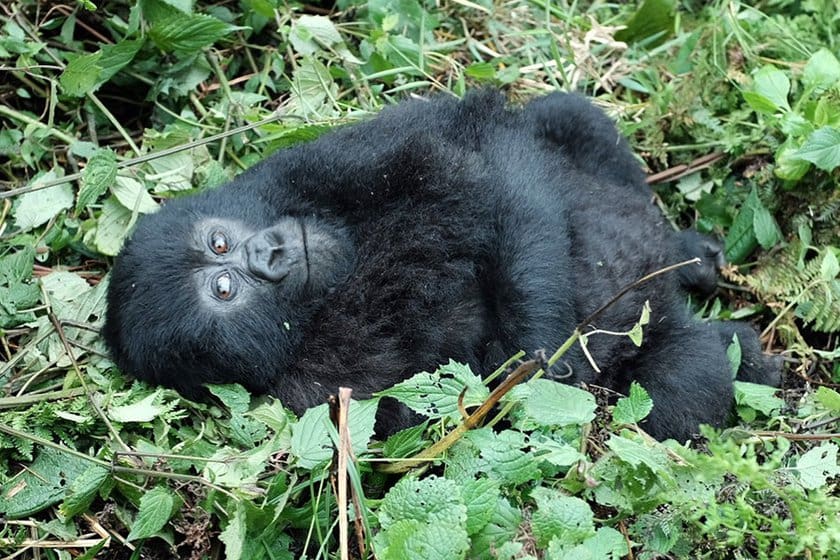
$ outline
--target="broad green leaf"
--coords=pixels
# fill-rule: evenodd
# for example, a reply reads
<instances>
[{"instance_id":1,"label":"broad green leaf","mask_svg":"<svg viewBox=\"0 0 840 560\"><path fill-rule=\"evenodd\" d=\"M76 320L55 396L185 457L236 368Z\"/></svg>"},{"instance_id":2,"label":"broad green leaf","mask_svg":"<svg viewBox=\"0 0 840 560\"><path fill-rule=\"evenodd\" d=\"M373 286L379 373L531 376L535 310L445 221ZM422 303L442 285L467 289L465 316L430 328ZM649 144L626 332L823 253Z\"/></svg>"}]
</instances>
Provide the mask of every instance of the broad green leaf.
<instances>
[{"instance_id":1,"label":"broad green leaf","mask_svg":"<svg viewBox=\"0 0 840 560\"><path fill-rule=\"evenodd\" d=\"M560 538L553 539L549 545L546 557L555 560L620 560L626 557L629 551L626 538L618 531L610 527L600 527L594 535L586 539L583 543L572 547L565 545Z\"/></svg>"},{"instance_id":2,"label":"broad green leaf","mask_svg":"<svg viewBox=\"0 0 840 560\"><path fill-rule=\"evenodd\" d=\"M840 166L840 131L836 128L826 126L815 131L807 138L805 142L795 155L800 158L810 162L823 171L829 172Z\"/></svg>"},{"instance_id":3,"label":"broad green leaf","mask_svg":"<svg viewBox=\"0 0 840 560\"><path fill-rule=\"evenodd\" d=\"M165 525L173 513L176 500L175 495L165 486L157 486L144 494L140 501L139 510L126 540L131 541L148 538L156 535Z\"/></svg>"},{"instance_id":4,"label":"broad green leaf","mask_svg":"<svg viewBox=\"0 0 840 560\"><path fill-rule=\"evenodd\" d=\"M548 379L537 379L518 387L505 400L517 400L522 402L523 410L529 420L543 426L555 426L582 425L592 421L595 416L596 404L594 396L590 393L579 388ZM557 405L562 402L562 406Z\"/></svg>"},{"instance_id":5,"label":"broad green leaf","mask_svg":"<svg viewBox=\"0 0 840 560\"><path fill-rule=\"evenodd\" d=\"M117 255L122 246L124 240L128 234L132 216L131 212L124 207L114 197L110 197L105 200L102 213L98 219L97 226L93 234L93 243L96 249L104 255L113 256ZM87 235L84 240L88 241Z\"/></svg>"},{"instance_id":6,"label":"broad green leaf","mask_svg":"<svg viewBox=\"0 0 840 560\"><path fill-rule=\"evenodd\" d=\"M321 117L330 98L334 98L337 93L337 87L327 68L319 61L310 56L304 56L298 68L293 71L290 85L291 93L291 106L295 108L297 112L306 117Z\"/></svg>"},{"instance_id":7,"label":"broad green leaf","mask_svg":"<svg viewBox=\"0 0 840 560\"><path fill-rule=\"evenodd\" d=\"M374 540L376 544L377 558L381 560L402 560L411 559L434 560L456 560L464 558L469 546L469 539L464 529L459 526L436 524L425 524L416 520L410 519L399 521L389 528L377 534Z\"/></svg>"},{"instance_id":8,"label":"broad green leaf","mask_svg":"<svg viewBox=\"0 0 840 560\"><path fill-rule=\"evenodd\" d=\"M46 223L63 211L73 206L73 191L70 183L62 183L55 186L22 194L17 200L13 212L16 227L22 231L28 231ZM59 178L55 171L49 171L34 181L33 186Z\"/></svg>"},{"instance_id":9,"label":"broad green leaf","mask_svg":"<svg viewBox=\"0 0 840 560\"><path fill-rule=\"evenodd\" d=\"M732 340L727 347L727 356L732 372L732 378L734 379L741 366L742 360L742 351L739 339L737 333L732 336Z\"/></svg>"},{"instance_id":10,"label":"broad green leaf","mask_svg":"<svg viewBox=\"0 0 840 560\"><path fill-rule=\"evenodd\" d=\"M211 45L229 33L233 32L236 28L214 17L204 14L176 14L154 23L149 31L149 36L162 51L191 54Z\"/></svg>"},{"instance_id":11,"label":"broad green leaf","mask_svg":"<svg viewBox=\"0 0 840 560\"><path fill-rule=\"evenodd\" d=\"M540 475L539 462L530 448L530 444L523 433L515 430L505 430L497 434L490 430L474 430L465 435L465 441L473 445L480 451L481 469L506 484L518 484L537 479Z\"/></svg>"},{"instance_id":12,"label":"broad green leaf","mask_svg":"<svg viewBox=\"0 0 840 560\"><path fill-rule=\"evenodd\" d=\"M94 90L99 81L102 70L98 63L103 54L100 50L94 53L78 55L68 54L69 61L59 79L59 83L66 94L76 97L81 97Z\"/></svg>"},{"instance_id":13,"label":"broad green leaf","mask_svg":"<svg viewBox=\"0 0 840 560\"><path fill-rule=\"evenodd\" d=\"M495 66L489 62L478 62L471 64L465 68L465 74L470 77L479 80L492 80L495 76Z\"/></svg>"},{"instance_id":14,"label":"broad green leaf","mask_svg":"<svg viewBox=\"0 0 840 560\"><path fill-rule=\"evenodd\" d=\"M137 402L126 405L112 407L108 409L108 415L112 420L123 423L138 422L150 422L167 410L167 407L159 404L154 404L159 400L162 390L159 389Z\"/></svg>"},{"instance_id":15,"label":"broad green leaf","mask_svg":"<svg viewBox=\"0 0 840 560\"><path fill-rule=\"evenodd\" d=\"M836 278L840 272L840 265L836 256L831 248L827 248L822 260L820 270L821 277L823 280L830 281Z\"/></svg>"},{"instance_id":16,"label":"broad green leaf","mask_svg":"<svg viewBox=\"0 0 840 560\"><path fill-rule=\"evenodd\" d=\"M461 415L458 406L458 400L462 391L466 388L462 403L466 407L480 405L489 395L489 390L484 386L480 377L476 375L466 366L450 360L448 364L442 366L433 373L421 372L402 382L376 394L395 398L416 412L434 419L448 417L454 420L459 420Z\"/></svg>"},{"instance_id":17,"label":"broad green leaf","mask_svg":"<svg viewBox=\"0 0 840 560\"><path fill-rule=\"evenodd\" d=\"M245 388L238 384L227 384L225 385L208 385L208 390L214 395L219 398L222 402L231 412L240 413L247 412L250 404L251 396Z\"/></svg>"},{"instance_id":18,"label":"broad green leaf","mask_svg":"<svg viewBox=\"0 0 840 560\"><path fill-rule=\"evenodd\" d=\"M122 205L128 210L144 214L152 213L158 210L159 206L154 200L141 182L131 177L117 175L115 179L115 183L111 186L111 192Z\"/></svg>"},{"instance_id":19,"label":"broad green leaf","mask_svg":"<svg viewBox=\"0 0 840 560\"><path fill-rule=\"evenodd\" d=\"M733 223L725 239L725 253L727 261L734 264L738 264L744 261L758 245L754 230L754 207L760 204L757 194L753 188L748 198L739 210Z\"/></svg>"},{"instance_id":20,"label":"broad green leaf","mask_svg":"<svg viewBox=\"0 0 840 560\"><path fill-rule=\"evenodd\" d=\"M798 156L799 148L792 142L786 142L776 151L775 158L774 174L781 179L788 181L799 181L811 168L811 163Z\"/></svg>"},{"instance_id":21,"label":"broad green leaf","mask_svg":"<svg viewBox=\"0 0 840 560\"><path fill-rule=\"evenodd\" d=\"M615 32L615 40L629 42L636 42L644 40L655 35L660 34L651 46L660 45L673 32L674 28L676 9L676 0L644 0L642 4L627 23L626 28Z\"/></svg>"},{"instance_id":22,"label":"broad green leaf","mask_svg":"<svg viewBox=\"0 0 840 560\"><path fill-rule=\"evenodd\" d=\"M520 528L522 521L522 514L519 508L512 506L506 498L500 496L497 500L495 509L489 523L478 533L472 536L472 551L481 551L500 550L504 545L513 541ZM500 554L495 558L511 558ZM485 555L478 558L494 558L491 556Z\"/></svg>"},{"instance_id":23,"label":"broad green leaf","mask_svg":"<svg viewBox=\"0 0 840 560\"><path fill-rule=\"evenodd\" d=\"M427 421L418 425L400 431L392 435L384 442L382 452L384 457L389 458L401 458L410 456L418 452L429 443L424 434L427 427Z\"/></svg>"},{"instance_id":24,"label":"broad green leaf","mask_svg":"<svg viewBox=\"0 0 840 560\"><path fill-rule=\"evenodd\" d=\"M265 443L244 451L225 446L216 451L205 465L204 476L213 482L222 486L234 488L238 487L247 488L257 483L258 478L267 468L269 459L278 449L276 442L270 440Z\"/></svg>"},{"instance_id":25,"label":"broad green leaf","mask_svg":"<svg viewBox=\"0 0 840 560\"><path fill-rule=\"evenodd\" d=\"M299 421L292 426L292 433L290 453L298 458L296 465L302 468L310 470L324 464L331 459L334 445L330 435L330 424L328 406L324 404L309 409L302 415ZM365 452L368 444L374 432L375 417L378 406L378 398L362 401L352 400L349 414L350 434L353 451L358 456Z\"/></svg>"},{"instance_id":26,"label":"broad green leaf","mask_svg":"<svg viewBox=\"0 0 840 560\"><path fill-rule=\"evenodd\" d=\"M790 92L790 81L785 73L771 66L768 65L763 67L754 74L753 81L752 91L771 103L774 108L772 113L780 109L791 110L787 99ZM766 110L762 112L771 112Z\"/></svg>"},{"instance_id":27,"label":"broad green leaf","mask_svg":"<svg viewBox=\"0 0 840 560\"><path fill-rule=\"evenodd\" d=\"M63 516L70 518L87 510L94 499L98 490L110 475L108 469L96 465L92 465L71 483L68 494L60 509Z\"/></svg>"},{"instance_id":28,"label":"broad green leaf","mask_svg":"<svg viewBox=\"0 0 840 560\"><path fill-rule=\"evenodd\" d=\"M66 496L69 486L91 466L90 462L66 454L51 448L44 448L38 455L35 460L27 465L26 469L16 469L17 474L9 478L0 490L0 515L10 519L17 519L27 517L59 502Z\"/></svg>"},{"instance_id":29,"label":"broad green leaf","mask_svg":"<svg viewBox=\"0 0 840 560\"><path fill-rule=\"evenodd\" d=\"M293 24L289 39L294 49L302 55L311 55L320 50L334 51L345 61L361 65L361 61L348 50L337 28L329 18L323 16L303 15Z\"/></svg>"},{"instance_id":30,"label":"broad green leaf","mask_svg":"<svg viewBox=\"0 0 840 560\"><path fill-rule=\"evenodd\" d=\"M653 402L648 393L641 385L634 381L631 384L628 396L619 399L613 411L613 418L616 423L621 424L631 424L638 423L646 417L653 408Z\"/></svg>"},{"instance_id":31,"label":"broad green leaf","mask_svg":"<svg viewBox=\"0 0 840 560\"><path fill-rule=\"evenodd\" d=\"M144 39L135 39L133 40L123 40L113 45L104 45L101 50L101 56L98 61L98 65L100 69L98 85L106 82L118 72L132 61L144 43Z\"/></svg>"},{"instance_id":32,"label":"broad green leaf","mask_svg":"<svg viewBox=\"0 0 840 560\"><path fill-rule=\"evenodd\" d=\"M488 478L482 477L465 481L460 487L462 497L467 509L466 526L467 533L471 535L475 534L485 527L490 521L495 511L500 494L499 482Z\"/></svg>"},{"instance_id":33,"label":"broad green leaf","mask_svg":"<svg viewBox=\"0 0 840 560\"><path fill-rule=\"evenodd\" d=\"M661 447L651 445L647 445L621 436L613 435L607 442L607 446L614 452L619 459L635 467L641 465L645 465L654 473L659 473L663 474L667 472L668 459Z\"/></svg>"},{"instance_id":34,"label":"broad green leaf","mask_svg":"<svg viewBox=\"0 0 840 560\"><path fill-rule=\"evenodd\" d=\"M763 414L769 417L784 406L784 400L774 395L778 389L769 386L739 381L733 382L736 404L742 406L746 406L763 413Z\"/></svg>"},{"instance_id":35,"label":"broad green leaf","mask_svg":"<svg viewBox=\"0 0 840 560\"><path fill-rule=\"evenodd\" d=\"M820 386L815 393L815 399L826 408L836 415L840 413L840 393L834 390L824 386Z\"/></svg>"},{"instance_id":36,"label":"broad green leaf","mask_svg":"<svg viewBox=\"0 0 840 560\"><path fill-rule=\"evenodd\" d=\"M53 301L69 302L75 300L91 289L91 287L86 280L76 274L65 271L55 271L41 278L41 283Z\"/></svg>"},{"instance_id":37,"label":"broad green leaf","mask_svg":"<svg viewBox=\"0 0 840 560\"><path fill-rule=\"evenodd\" d=\"M778 226L773 216L763 204L760 204L753 209L753 229L757 240L763 249L771 249L781 238Z\"/></svg>"},{"instance_id":38,"label":"broad green leaf","mask_svg":"<svg viewBox=\"0 0 840 560\"><path fill-rule=\"evenodd\" d=\"M464 504L459 487L451 480L432 475L422 479L404 477L386 494L378 511L378 517L383 529L387 529L399 521L410 519L430 524L465 527L467 515L467 508Z\"/></svg>"},{"instance_id":39,"label":"broad green leaf","mask_svg":"<svg viewBox=\"0 0 840 560\"><path fill-rule=\"evenodd\" d=\"M538 509L532 513L531 526L538 545L544 547L548 545L551 540L556 538L564 543L573 545L581 542L595 534L594 519L593 513L587 503L579 498L563 495L557 490L544 487L538 487L531 493Z\"/></svg>"},{"instance_id":40,"label":"broad green leaf","mask_svg":"<svg viewBox=\"0 0 840 560\"><path fill-rule=\"evenodd\" d=\"M819 89L828 88L840 83L840 62L832 52L825 48L821 48L811 56L806 65L802 77L804 85L808 88Z\"/></svg>"},{"instance_id":41,"label":"broad green leaf","mask_svg":"<svg viewBox=\"0 0 840 560\"><path fill-rule=\"evenodd\" d=\"M229 519L227 525L218 537L225 545L225 556L226 560L241 560L247 534L245 507L242 502L237 500L235 509Z\"/></svg>"},{"instance_id":42,"label":"broad green leaf","mask_svg":"<svg viewBox=\"0 0 840 560\"><path fill-rule=\"evenodd\" d=\"M827 478L840 475L840 465L838 465L838 447L835 443L825 442L802 455L797 461L795 469L799 476L800 483L807 489L813 490L826 484Z\"/></svg>"},{"instance_id":43,"label":"broad green leaf","mask_svg":"<svg viewBox=\"0 0 840 560\"><path fill-rule=\"evenodd\" d=\"M114 184L117 170L115 153L109 149L99 149L89 160L83 172L81 186L79 191L75 211L79 212L94 202Z\"/></svg>"}]
</instances>

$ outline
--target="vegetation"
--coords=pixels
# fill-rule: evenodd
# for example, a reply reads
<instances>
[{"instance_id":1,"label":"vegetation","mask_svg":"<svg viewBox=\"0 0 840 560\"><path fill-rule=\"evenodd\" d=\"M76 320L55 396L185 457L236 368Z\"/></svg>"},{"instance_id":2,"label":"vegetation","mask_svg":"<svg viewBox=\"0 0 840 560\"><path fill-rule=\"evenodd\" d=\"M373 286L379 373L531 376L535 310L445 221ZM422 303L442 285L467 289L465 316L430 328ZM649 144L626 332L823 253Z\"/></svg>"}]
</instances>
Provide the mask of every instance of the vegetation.
<instances>
[{"instance_id":1,"label":"vegetation","mask_svg":"<svg viewBox=\"0 0 840 560\"><path fill-rule=\"evenodd\" d=\"M352 557L401 558L839 558L840 500L837 495L840 395L840 9L834 0L579 2L575 0L342 0L311 5L291 1L79 0L64 3L12 0L0 6L0 198L0 323L3 360L0 369L0 554L5 558L198 558L262 559L338 557L346 545ZM467 431L433 461L409 473L390 475L381 470L429 447L462 420L459 404L471 411L490 394L480 378L454 362L387 391L429 418L424 425L372 442L376 401L354 403L349 410L349 440L338 438L325 404L295 419L276 399L253 398L238 386L215 386L216 405L188 402L175 393L127 379L110 364L98 335L110 260L139 216L155 210L161 201L222 183L271 152L315 137L335 125L356 121L409 94L464 93L477 86L502 87L514 101L556 89L585 91L617 119L650 171L658 202L676 227L693 227L725 238L729 266L725 284L711 301L693 302L700 316L749 319L762 328L766 347L785 358L784 390L737 383L736 428L706 431L699 441L656 443L637 427L653 405L641 386L622 398L535 378L503 396L504 422ZM340 518L349 511L349 538Z\"/></svg>"}]
</instances>

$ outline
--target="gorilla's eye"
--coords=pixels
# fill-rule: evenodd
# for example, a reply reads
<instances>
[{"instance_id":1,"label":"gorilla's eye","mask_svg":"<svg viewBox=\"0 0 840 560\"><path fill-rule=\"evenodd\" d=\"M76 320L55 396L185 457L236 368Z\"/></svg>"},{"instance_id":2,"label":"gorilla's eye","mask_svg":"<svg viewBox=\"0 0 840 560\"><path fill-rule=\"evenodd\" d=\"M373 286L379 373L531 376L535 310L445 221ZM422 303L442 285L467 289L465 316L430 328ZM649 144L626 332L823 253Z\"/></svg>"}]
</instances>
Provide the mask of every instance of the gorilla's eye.
<instances>
[{"instance_id":1,"label":"gorilla's eye","mask_svg":"<svg viewBox=\"0 0 840 560\"><path fill-rule=\"evenodd\" d=\"M232 286L230 274L226 272L219 275L214 279L213 288L215 295L219 298L225 300L229 299L232 295Z\"/></svg>"},{"instance_id":2,"label":"gorilla's eye","mask_svg":"<svg viewBox=\"0 0 840 560\"><path fill-rule=\"evenodd\" d=\"M212 250L217 254L224 254L228 252L229 248L228 240L223 232L217 231L211 235L210 243Z\"/></svg>"}]
</instances>

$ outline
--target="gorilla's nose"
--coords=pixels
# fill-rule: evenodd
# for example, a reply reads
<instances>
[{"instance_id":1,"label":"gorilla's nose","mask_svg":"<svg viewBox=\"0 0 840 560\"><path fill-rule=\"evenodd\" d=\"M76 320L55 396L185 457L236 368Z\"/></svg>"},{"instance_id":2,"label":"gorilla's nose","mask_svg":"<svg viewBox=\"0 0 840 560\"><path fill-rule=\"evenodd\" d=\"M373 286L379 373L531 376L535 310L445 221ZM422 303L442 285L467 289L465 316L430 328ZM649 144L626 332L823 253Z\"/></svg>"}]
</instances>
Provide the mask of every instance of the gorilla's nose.
<instances>
[{"instance_id":1,"label":"gorilla's nose","mask_svg":"<svg viewBox=\"0 0 840 560\"><path fill-rule=\"evenodd\" d=\"M248 268L252 274L259 278L273 282L280 282L290 272L290 263L288 251L285 250L284 237L282 233L273 227L262 231L251 237L245 244Z\"/></svg>"}]
</instances>

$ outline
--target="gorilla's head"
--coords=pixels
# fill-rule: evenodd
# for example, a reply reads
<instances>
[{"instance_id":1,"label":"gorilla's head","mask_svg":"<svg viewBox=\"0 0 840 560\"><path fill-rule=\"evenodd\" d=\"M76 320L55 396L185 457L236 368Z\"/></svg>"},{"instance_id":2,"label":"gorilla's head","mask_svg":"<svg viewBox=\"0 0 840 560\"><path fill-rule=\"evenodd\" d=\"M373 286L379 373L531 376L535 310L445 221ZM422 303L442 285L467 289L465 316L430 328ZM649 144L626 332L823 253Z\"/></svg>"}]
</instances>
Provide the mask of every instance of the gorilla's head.
<instances>
[{"instance_id":1,"label":"gorilla's head","mask_svg":"<svg viewBox=\"0 0 840 560\"><path fill-rule=\"evenodd\" d=\"M202 383L238 382L255 391L265 392L273 376L281 373L290 363L309 319L327 294L346 279L354 264L353 245L344 227L311 213L276 207L234 185L168 203L158 213L144 217L116 260L111 275L104 335L118 367L136 377L176 388L187 396L200 397Z\"/></svg>"}]
</instances>

